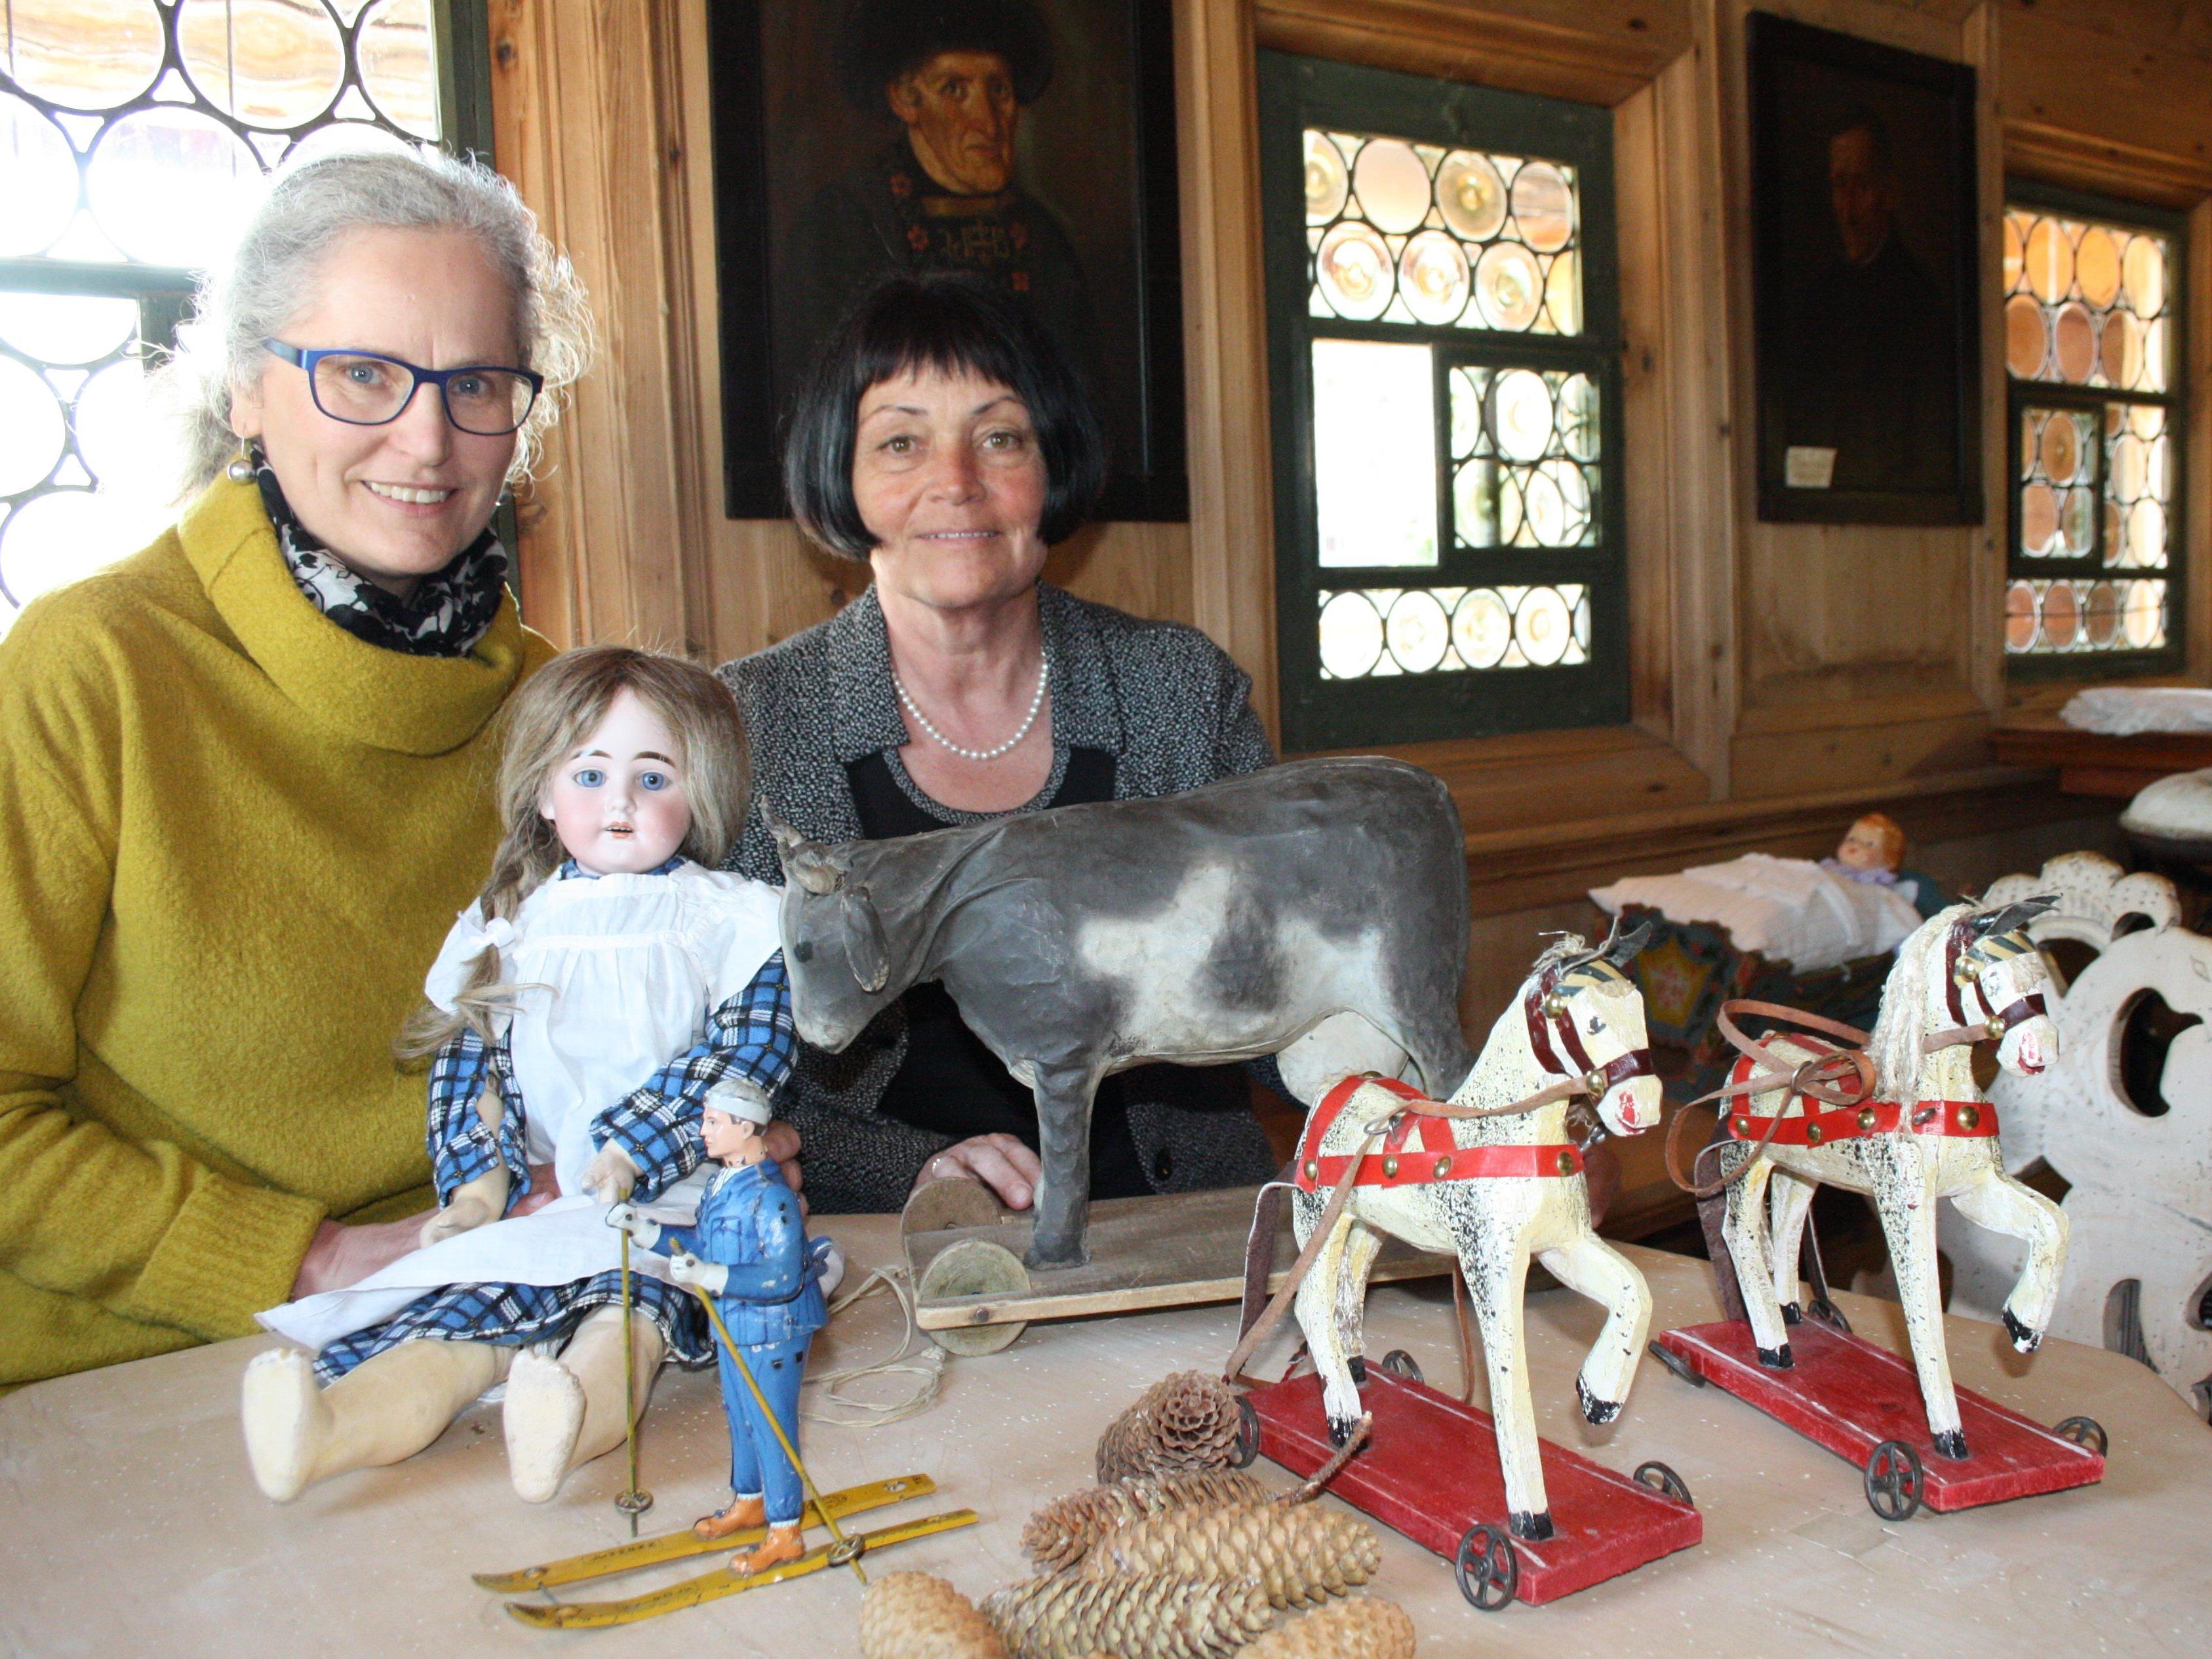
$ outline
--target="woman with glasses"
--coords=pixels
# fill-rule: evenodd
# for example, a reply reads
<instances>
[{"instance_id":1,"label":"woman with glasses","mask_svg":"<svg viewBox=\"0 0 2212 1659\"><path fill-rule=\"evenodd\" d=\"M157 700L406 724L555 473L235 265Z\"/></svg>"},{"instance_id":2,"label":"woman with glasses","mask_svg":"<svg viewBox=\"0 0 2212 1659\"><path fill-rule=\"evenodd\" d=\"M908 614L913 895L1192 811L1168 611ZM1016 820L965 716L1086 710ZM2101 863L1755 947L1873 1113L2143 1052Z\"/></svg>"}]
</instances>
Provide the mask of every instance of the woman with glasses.
<instances>
[{"instance_id":1,"label":"woman with glasses","mask_svg":"<svg viewBox=\"0 0 2212 1659\"><path fill-rule=\"evenodd\" d=\"M190 396L191 495L174 526L147 550L28 606L0 644L0 1388L252 1331L256 1310L355 1281L417 1244L428 1191L421 1078L399 1070L391 1047L453 915L480 884L495 844L495 715L551 647L520 626L492 514L591 345L580 289L509 186L483 167L441 157L349 156L306 165L277 180L227 268L210 276L174 379Z\"/></svg>"}]
</instances>

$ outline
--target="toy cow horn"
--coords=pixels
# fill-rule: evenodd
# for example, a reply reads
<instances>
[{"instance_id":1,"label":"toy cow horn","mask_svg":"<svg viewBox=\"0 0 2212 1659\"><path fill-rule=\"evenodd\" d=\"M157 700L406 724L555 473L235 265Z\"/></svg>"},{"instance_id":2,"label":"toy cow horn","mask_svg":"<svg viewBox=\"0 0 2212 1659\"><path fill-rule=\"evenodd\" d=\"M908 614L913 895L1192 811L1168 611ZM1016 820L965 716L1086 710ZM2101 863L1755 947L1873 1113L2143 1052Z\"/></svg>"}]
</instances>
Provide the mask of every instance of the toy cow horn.
<instances>
[{"instance_id":1,"label":"toy cow horn","mask_svg":"<svg viewBox=\"0 0 2212 1659\"><path fill-rule=\"evenodd\" d=\"M1642 952L1655 931L1655 921L1647 918L1625 936L1620 934L1618 918L1601 952L1606 960L1616 966L1625 966Z\"/></svg>"},{"instance_id":2,"label":"toy cow horn","mask_svg":"<svg viewBox=\"0 0 2212 1659\"><path fill-rule=\"evenodd\" d=\"M1972 925L1972 936L1978 939L1999 936L2024 928L2043 915L2057 908L2060 901L2055 895L2039 895L2007 905L2000 910L1975 916Z\"/></svg>"},{"instance_id":3,"label":"toy cow horn","mask_svg":"<svg viewBox=\"0 0 2212 1659\"><path fill-rule=\"evenodd\" d=\"M806 891L821 896L836 890L841 872L823 856L821 850L775 814L770 802L763 795L760 803L763 819L776 842L780 860L787 878L796 882Z\"/></svg>"}]
</instances>

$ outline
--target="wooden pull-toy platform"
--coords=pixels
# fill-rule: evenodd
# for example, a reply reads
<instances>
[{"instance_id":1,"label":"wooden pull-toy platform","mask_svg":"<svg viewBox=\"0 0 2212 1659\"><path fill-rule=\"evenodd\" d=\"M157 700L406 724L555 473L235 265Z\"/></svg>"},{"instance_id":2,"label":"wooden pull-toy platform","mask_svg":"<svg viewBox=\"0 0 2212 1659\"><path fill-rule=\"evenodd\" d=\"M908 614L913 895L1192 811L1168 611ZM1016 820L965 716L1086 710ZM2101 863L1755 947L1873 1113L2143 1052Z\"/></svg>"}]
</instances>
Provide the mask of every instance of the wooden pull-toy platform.
<instances>
[{"instance_id":1,"label":"wooden pull-toy platform","mask_svg":"<svg viewBox=\"0 0 2212 1659\"><path fill-rule=\"evenodd\" d=\"M1778 1371L1761 1365L1747 1322L1724 1321L1668 1330L1652 1346L1669 1369L1693 1382L1716 1384L1862 1469L1869 1504L1887 1521L1906 1519L1921 1506L1945 1513L2097 1483L2103 1478L2104 1431L2089 1418L2073 1418L2049 1429L1962 1387L1956 1393L1969 1457L1955 1462L1935 1451L1916 1371L1907 1360L1862 1338L1808 1318L1790 1328L1794 1368Z\"/></svg>"},{"instance_id":2,"label":"wooden pull-toy platform","mask_svg":"<svg viewBox=\"0 0 2212 1659\"><path fill-rule=\"evenodd\" d=\"M1360 1387L1362 1407L1374 1417L1371 1440L1329 1481L1329 1492L1455 1565L1462 1593L1479 1607L1493 1610L1514 1597L1534 1606L1551 1602L1701 1542L1704 1522L1678 1478L1658 1464L1648 1464L1632 1479L1545 1440L1539 1443L1554 1535L1540 1543L1508 1536L1506 1499L1492 1417L1486 1412L1371 1364ZM1322 1407L1321 1378L1307 1372L1253 1390L1244 1397L1259 1421L1259 1453L1302 1477L1310 1476L1334 1455Z\"/></svg>"},{"instance_id":3,"label":"wooden pull-toy platform","mask_svg":"<svg viewBox=\"0 0 2212 1659\"><path fill-rule=\"evenodd\" d=\"M916 1323L942 1346L958 1354L986 1353L1006 1346L1030 1321L1062 1320L1238 1300L1242 1293L1244 1255L1259 1188L1098 1200L1089 1208L1086 1264L1066 1269L1031 1271L1022 1265L1032 1233L1030 1213L1006 1211L978 1182L951 1179L931 1182L910 1199L901 1223L902 1240L915 1293ZM1376 1284L1445 1275L1452 1268L1449 1258L1420 1253L1393 1239L1385 1243L1370 1277ZM1278 1239L1275 1260L1286 1265L1296 1255L1286 1219ZM1275 1270L1270 1291L1284 1282L1285 1268Z\"/></svg>"}]
</instances>

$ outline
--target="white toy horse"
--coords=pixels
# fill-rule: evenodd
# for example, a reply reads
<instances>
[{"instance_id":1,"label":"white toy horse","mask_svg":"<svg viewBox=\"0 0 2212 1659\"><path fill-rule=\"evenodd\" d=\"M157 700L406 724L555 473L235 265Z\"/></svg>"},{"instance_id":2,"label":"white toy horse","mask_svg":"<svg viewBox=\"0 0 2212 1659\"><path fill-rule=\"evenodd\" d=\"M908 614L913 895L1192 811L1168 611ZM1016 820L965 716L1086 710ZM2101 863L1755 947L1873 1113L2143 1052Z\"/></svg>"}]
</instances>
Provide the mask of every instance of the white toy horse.
<instances>
[{"instance_id":1,"label":"white toy horse","mask_svg":"<svg viewBox=\"0 0 2212 1659\"><path fill-rule=\"evenodd\" d=\"M1526 1274L1532 1255L1567 1286L1607 1306L1608 1317L1577 1380L1583 1412L1593 1424L1611 1421L1625 1402L1646 1336L1651 1298L1640 1273L1594 1232L1581 1153L1566 1131L1569 1102L1587 1096L1608 1131L1635 1133L1659 1121L1662 1085L1651 1072L1641 995L1615 966L1640 947L1642 933L1593 951L1572 934L1545 951L1442 1116L1401 1085L1348 1079L1314 1109L1302 1139L1292 1201L1294 1229L1303 1248L1322 1222L1354 1154L1361 1157L1352 1185L1296 1295L1296 1313L1324 1382L1324 1407L1334 1437L1342 1445L1360 1418L1362 1315L1366 1279L1386 1233L1460 1261L1480 1332L1512 1533L1530 1540L1553 1536L1526 1365L1522 1312Z\"/></svg>"},{"instance_id":2,"label":"white toy horse","mask_svg":"<svg viewBox=\"0 0 2212 1659\"><path fill-rule=\"evenodd\" d=\"M1821 1182L1867 1194L1876 1207L1887 1238L1934 1445L1944 1457L1968 1456L1948 1361L1936 1261L1936 1200L1948 1198L1970 1221L2028 1242L2028 1261L2003 1310L2004 1323L2022 1353L2036 1347L2053 1310L2064 1261L2068 1224L2059 1206L2004 1172L1993 1110L1972 1078L1973 1044L1995 1039L1999 1066L2017 1073L2035 1074L2057 1060L2057 1030L2045 1008L2045 965L2023 930L2051 902L2041 900L1988 910L1956 904L1927 921L1899 947L1869 1053L1875 1079L1872 1100L1832 1109L1778 1088L1733 1103L1719 1155L1727 1186L1723 1229L1762 1364L1784 1370L1794 1364L1787 1327L1798 1322L1797 1253L1810 1200ZM1784 1035L1764 1041L1775 1059L1794 1065L1827 1051L1818 1041ZM1771 1249L1763 1200L1772 1185ZM1751 1074L1748 1059L1735 1066L1737 1081Z\"/></svg>"}]
</instances>

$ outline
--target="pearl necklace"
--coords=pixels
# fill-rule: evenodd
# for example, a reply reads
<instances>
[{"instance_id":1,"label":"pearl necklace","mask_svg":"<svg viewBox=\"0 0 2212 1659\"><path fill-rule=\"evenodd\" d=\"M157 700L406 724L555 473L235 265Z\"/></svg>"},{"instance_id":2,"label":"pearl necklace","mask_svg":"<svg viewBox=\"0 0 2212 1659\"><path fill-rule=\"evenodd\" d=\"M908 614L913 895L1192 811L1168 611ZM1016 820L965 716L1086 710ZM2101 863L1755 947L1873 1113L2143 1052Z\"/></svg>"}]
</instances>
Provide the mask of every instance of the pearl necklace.
<instances>
[{"instance_id":1,"label":"pearl necklace","mask_svg":"<svg viewBox=\"0 0 2212 1659\"><path fill-rule=\"evenodd\" d=\"M1039 716L1048 687L1049 674L1049 658L1041 658L1040 670L1031 702L1019 727L1006 742L988 750L970 749L953 742L934 726L912 699L893 668L891 677L898 700L930 738L952 753L969 761L984 762L994 760L1011 751L1027 737Z\"/></svg>"}]
</instances>

